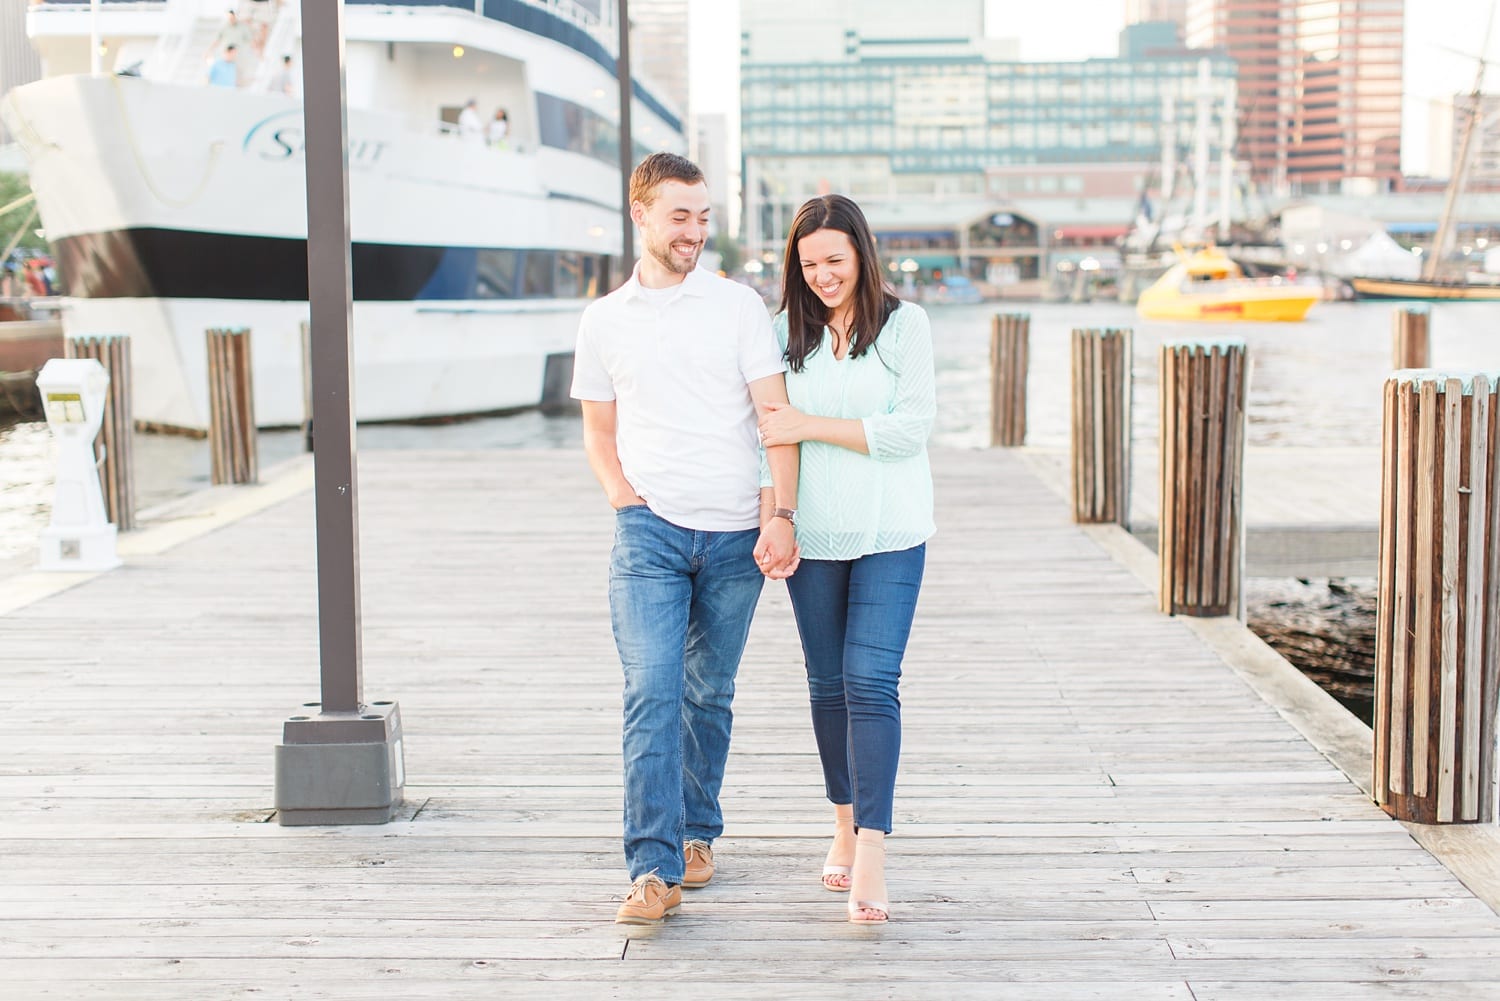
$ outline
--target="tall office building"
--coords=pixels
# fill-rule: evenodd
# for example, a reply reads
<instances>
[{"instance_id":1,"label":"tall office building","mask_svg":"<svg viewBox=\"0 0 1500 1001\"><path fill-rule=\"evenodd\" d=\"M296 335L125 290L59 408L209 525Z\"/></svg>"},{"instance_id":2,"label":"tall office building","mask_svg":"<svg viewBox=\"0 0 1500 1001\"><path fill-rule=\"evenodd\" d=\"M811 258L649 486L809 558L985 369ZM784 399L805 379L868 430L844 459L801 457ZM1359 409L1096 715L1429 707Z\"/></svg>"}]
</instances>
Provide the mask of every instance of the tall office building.
<instances>
[{"instance_id":1,"label":"tall office building","mask_svg":"<svg viewBox=\"0 0 1500 1001\"><path fill-rule=\"evenodd\" d=\"M1400 155L1403 24L1405 0L1187 0L1186 39L1189 46L1223 51L1239 65L1239 157L1249 162L1255 179L1275 191L1367 193L1389 189L1400 175Z\"/></svg>"},{"instance_id":2,"label":"tall office building","mask_svg":"<svg viewBox=\"0 0 1500 1001\"><path fill-rule=\"evenodd\" d=\"M631 71L654 85L655 89L672 102L685 121L689 110L688 55L689 51L688 14L688 0L629 0L628 8L631 25Z\"/></svg>"},{"instance_id":3,"label":"tall office building","mask_svg":"<svg viewBox=\"0 0 1500 1001\"><path fill-rule=\"evenodd\" d=\"M12 88L39 79L42 71L40 59L27 38L25 30L26 4L15 2L0 2L0 96ZM0 124L0 143L8 143L12 139Z\"/></svg>"},{"instance_id":4,"label":"tall office building","mask_svg":"<svg viewBox=\"0 0 1500 1001\"><path fill-rule=\"evenodd\" d=\"M703 169L708 187L714 228L717 233L729 234L732 230L730 211L731 183L731 169L728 115L721 113L694 114L689 139L689 157Z\"/></svg>"}]
</instances>

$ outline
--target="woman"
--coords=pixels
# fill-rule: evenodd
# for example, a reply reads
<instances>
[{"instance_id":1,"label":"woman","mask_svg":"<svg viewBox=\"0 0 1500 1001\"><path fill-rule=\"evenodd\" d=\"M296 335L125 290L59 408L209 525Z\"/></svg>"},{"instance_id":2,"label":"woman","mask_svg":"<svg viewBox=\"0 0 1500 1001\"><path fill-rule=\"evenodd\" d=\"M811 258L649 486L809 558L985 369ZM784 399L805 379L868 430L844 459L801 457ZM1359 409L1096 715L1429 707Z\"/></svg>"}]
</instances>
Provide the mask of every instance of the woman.
<instances>
[{"instance_id":1,"label":"woman","mask_svg":"<svg viewBox=\"0 0 1500 1001\"><path fill-rule=\"evenodd\" d=\"M924 569L926 540L933 532L931 476L925 447L935 415L933 359L928 319L920 307L900 301L883 282L872 233L859 207L847 197L826 194L803 205L794 221L786 248L781 311L773 323L786 357L789 405L770 405L759 425L766 446L802 443L796 535L803 561L787 583L805 655L815 737L836 819L835 837L823 869L823 885L831 891L850 891L849 920L859 923L882 923L891 915L884 875L884 837L889 833L901 732L898 679Z\"/></svg>"}]
</instances>

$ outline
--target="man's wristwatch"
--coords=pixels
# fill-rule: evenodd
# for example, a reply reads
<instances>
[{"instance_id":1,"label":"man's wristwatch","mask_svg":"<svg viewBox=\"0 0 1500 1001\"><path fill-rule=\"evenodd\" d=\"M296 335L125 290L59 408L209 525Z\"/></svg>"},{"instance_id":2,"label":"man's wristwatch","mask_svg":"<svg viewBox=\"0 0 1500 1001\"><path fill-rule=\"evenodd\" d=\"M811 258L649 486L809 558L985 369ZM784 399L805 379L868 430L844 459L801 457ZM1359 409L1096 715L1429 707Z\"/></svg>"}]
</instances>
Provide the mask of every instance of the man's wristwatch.
<instances>
[{"instance_id":1,"label":"man's wristwatch","mask_svg":"<svg viewBox=\"0 0 1500 1001\"><path fill-rule=\"evenodd\" d=\"M789 521L795 528L796 520L796 509L776 507L773 511L771 518L783 518Z\"/></svg>"}]
</instances>

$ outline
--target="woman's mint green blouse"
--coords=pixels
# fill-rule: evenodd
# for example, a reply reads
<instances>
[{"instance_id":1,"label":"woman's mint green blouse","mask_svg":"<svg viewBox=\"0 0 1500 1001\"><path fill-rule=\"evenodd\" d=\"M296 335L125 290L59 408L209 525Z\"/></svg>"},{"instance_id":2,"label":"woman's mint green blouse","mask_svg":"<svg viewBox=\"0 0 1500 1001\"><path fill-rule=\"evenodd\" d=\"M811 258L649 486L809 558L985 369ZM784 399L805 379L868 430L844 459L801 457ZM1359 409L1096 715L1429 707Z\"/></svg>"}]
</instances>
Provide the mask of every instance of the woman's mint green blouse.
<instances>
[{"instance_id":1,"label":"woman's mint green blouse","mask_svg":"<svg viewBox=\"0 0 1500 1001\"><path fill-rule=\"evenodd\" d=\"M936 411L932 341L928 317L919 306L903 302L891 315L874 345L858 358L835 359L832 336L825 327L821 346L806 359L803 371L785 373L790 404L805 414L862 420L869 455L818 440L801 443L796 536L804 559L849 560L873 553L897 551L919 545L934 533L933 492L927 447ZM774 318L773 328L784 351L789 337L785 313ZM771 483L763 462L762 486Z\"/></svg>"}]
</instances>

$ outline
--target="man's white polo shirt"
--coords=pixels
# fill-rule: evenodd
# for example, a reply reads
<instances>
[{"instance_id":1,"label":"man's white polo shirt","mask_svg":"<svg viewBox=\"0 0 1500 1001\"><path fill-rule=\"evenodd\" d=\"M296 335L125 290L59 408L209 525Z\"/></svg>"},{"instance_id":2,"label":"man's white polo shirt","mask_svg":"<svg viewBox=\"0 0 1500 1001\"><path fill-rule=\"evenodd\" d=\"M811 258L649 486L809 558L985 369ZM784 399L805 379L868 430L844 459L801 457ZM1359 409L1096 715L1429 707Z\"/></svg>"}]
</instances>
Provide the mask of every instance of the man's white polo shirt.
<instances>
[{"instance_id":1,"label":"man's white polo shirt","mask_svg":"<svg viewBox=\"0 0 1500 1001\"><path fill-rule=\"evenodd\" d=\"M759 455L756 414L747 384L786 370L764 303L753 290L698 267L671 290L646 290L635 273L623 286L589 305L580 321L571 396L584 401L617 401L617 448L624 476L655 514L681 527L709 531L736 531L759 526Z\"/></svg>"}]
</instances>

